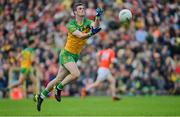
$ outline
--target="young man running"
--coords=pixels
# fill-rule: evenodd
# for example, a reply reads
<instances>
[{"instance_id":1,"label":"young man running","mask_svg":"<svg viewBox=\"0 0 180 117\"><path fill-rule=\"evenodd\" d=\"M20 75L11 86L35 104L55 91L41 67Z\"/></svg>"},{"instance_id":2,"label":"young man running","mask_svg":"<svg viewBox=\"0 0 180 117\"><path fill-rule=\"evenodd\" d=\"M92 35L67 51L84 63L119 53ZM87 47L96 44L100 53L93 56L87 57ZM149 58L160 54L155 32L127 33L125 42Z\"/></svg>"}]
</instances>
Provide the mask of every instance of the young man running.
<instances>
[{"instance_id":1,"label":"young man running","mask_svg":"<svg viewBox=\"0 0 180 117\"><path fill-rule=\"evenodd\" d=\"M30 47L26 47L18 56L19 57L17 57L20 62L21 66L20 64L20 76L18 82L9 86L6 90L8 90L8 91L23 84L23 82L27 79L24 79L28 77L30 79L34 86L33 85L34 89L33 88L34 92L33 91L34 95L36 92L35 88L36 84L36 80L34 75L33 72L33 67L32 67L33 65L32 64L34 60L34 40L29 40L28 45Z\"/></svg>"},{"instance_id":2,"label":"young man running","mask_svg":"<svg viewBox=\"0 0 180 117\"><path fill-rule=\"evenodd\" d=\"M111 75L110 69L110 65L114 62L115 58L115 53L113 49L109 48L108 49L104 49L99 52L97 56L97 61L98 65L99 65L97 78L95 82L89 85L82 89L81 95L83 99L83 97L85 97L88 91L93 88L97 88L101 82L102 83L104 80L108 80L110 82L110 86L112 94L112 98L115 102L115 100L119 100L120 99L116 94L116 81L112 74Z\"/></svg>"},{"instance_id":3,"label":"young man running","mask_svg":"<svg viewBox=\"0 0 180 117\"><path fill-rule=\"evenodd\" d=\"M61 100L61 90L62 92L64 86L75 80L80 76L80 72L77 66L76 62L78 61L79 55L81 51L86 43L87 39L92 36L99 32L101 29L99 26L100 21L100 17L103 13L103 10L99 8L96 9L96 18L94 22L90 20L85 17L85 5L82 3L77 3L73 5L73 10L75 17L75 19L72 19L69 23L67 29L68 27L68 33L67 42L64 48L65 49L62 49L59 56L60 62L59 70L57 75L55 79L48 83L47 87L38 95L35 96L35 100L37 101L37 110L40 111L41 109L41 105L45 97L47 97L49 93L53 88L55 85L55 97L58 102L62 101Z\"/></svg>"}]
</instances>

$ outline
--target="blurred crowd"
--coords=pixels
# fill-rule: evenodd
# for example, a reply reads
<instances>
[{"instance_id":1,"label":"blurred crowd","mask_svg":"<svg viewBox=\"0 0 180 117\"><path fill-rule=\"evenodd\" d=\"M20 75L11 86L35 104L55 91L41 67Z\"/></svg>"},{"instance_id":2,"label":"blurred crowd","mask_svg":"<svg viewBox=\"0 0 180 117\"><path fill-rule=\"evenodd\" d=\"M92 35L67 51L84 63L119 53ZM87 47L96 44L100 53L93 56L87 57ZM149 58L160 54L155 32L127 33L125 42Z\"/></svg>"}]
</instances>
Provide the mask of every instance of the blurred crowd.
<instances>
[{"instance_id":1,"label":"blurred crowd","mask_svg":"<svg viewBox=\"0 0 180 117\"><path fill-rule=\"evenodd\" d=\"M93 20L96 14L95 10L98 6L105 10L101 23L102 31L97 35L89 39L86 47L82 51L80 59L77 63L81 72L81 76L78 81L67 86L64 91L64 95L80 95L80 91L83 86L93 82L96 78L97 72L96 56L98 51L102 49L104 45L112 45L116 53L116 61L111 70L117 81L117 90L120 94L133 95L151 95L180 94L180 9L178 0L111 0L111 2L108 0L0 0L0 89L7 87L10 76L9 75L10 68L19 67L19 61L16 59L19 52L20 53L29 40L35 40L35 60L33 66L37 68L39 72L41 89L45 87L49 81L55 77L58 70L59 63L59 53L61 48L63 48L67 37L67 30L66 26L68 22L73 16L71 8L74 2L78 2L80 1L86 4L87 8L86 13L88 18ZM119 22L118 15L119 11L125 8L130 9L133 14L133 18L130 24L122 24ZM108 85L105 83L98 87L107 89ZM109 90L104 90L107 95ZM97 91L91 91L95 93Z\"/></svg>"}]
</instances>

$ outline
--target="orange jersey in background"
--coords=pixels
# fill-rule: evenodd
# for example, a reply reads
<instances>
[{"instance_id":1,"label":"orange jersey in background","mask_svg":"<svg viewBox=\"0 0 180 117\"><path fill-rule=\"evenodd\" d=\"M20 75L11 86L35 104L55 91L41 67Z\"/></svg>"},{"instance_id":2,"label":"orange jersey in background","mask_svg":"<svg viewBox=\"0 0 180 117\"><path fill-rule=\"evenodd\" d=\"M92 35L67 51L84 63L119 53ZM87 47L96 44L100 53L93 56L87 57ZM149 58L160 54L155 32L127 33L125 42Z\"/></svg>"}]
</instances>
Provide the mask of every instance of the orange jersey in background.
<instances>
[{"instance_id":1,"label":"orange jersey in background","mask_svg":"<svg viewBox=\"0 0 180 117\"><path fill-rule=\"evenodd\" d=\"M100 66L98 67L102 67L109 68L110 66L110 65L115 58L115 53L113 49L107 49L105 50L101 50L98 54L100 57Z\"/></svg>"}]
</instances>

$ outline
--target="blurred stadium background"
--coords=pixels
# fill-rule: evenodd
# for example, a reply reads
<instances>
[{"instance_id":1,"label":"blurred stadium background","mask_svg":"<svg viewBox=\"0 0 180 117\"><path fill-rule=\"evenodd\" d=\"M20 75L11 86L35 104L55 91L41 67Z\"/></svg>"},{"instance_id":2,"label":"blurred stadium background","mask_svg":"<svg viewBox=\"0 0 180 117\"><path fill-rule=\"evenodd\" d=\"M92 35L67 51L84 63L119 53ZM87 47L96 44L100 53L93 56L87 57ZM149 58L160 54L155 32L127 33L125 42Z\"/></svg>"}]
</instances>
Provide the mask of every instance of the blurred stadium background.
<instances>
[{"instance_id":1,"label":"blurred stadium background","mask_svg":"<svg viewBox=\"0 0 180 117\"><path fill-rule=\"evenodd\" d=\"M108 45L113 44L116 52L117 61L114 65L112 71L117 81L117 88L120 95L132 96L143 95L180 95L180 8L178 0L95 0L78 0L85 3L87 7L87 17L91 19L95 19L95 8L100 7L104 9L105 11L101 24L103 29L99 34L89 39L88 44L81 54L81 59L77 62L81 72L81 76L78 81L66 86L63 92L63 96L80 96L81 88L85 85L92 83L95 79L97 74L96 53L101 49L103 45ZM18 82L19 74L19 63L17 59L17 56L29 40L35 40L36 47L35 51L36 57L33 66L38 85L36 86L37 92L41 91L47 84L51 80L55 77L58 69L59 53L60 49L63 48L67 35L67 30L66 25L73 14L71 10L71 7L75 0L0 0L0 89L5 88L12 83ZM12 90L8 93L2 90L0 92L0 98L22 99L27 98L32 98L32 87L31 82L27 79L23 86ZM133 19L128 27L124 26L119 22L118 15L119 11L124 8L127 8L131 10L133 14ZM105 96L110 94L110 90L108 90L108 84L105 82L99 86L100 91L92 90L90 95L96 95Z\"/></svg>"}]
</instances>

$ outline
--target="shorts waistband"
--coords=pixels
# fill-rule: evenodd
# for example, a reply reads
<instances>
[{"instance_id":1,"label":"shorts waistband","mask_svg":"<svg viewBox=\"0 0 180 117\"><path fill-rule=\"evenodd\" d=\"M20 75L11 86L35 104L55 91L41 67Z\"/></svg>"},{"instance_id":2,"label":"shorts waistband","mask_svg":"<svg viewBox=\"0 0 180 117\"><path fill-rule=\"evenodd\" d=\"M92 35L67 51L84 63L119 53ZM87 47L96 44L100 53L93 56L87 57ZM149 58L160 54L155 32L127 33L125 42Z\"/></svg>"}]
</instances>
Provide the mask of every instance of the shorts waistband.
<instances>
[{"instance_id":1,"label":"shorts waistband","mask_svg":"<svg viewBox=\"0 0 180 117\"><path fill-rule=\"evenodd\" d=\"M69 50L62 49L61 51L66 53L71 54L75 56L79 56L79 54L75 54L68 51Z\"/></svg>"}]
</instances>

